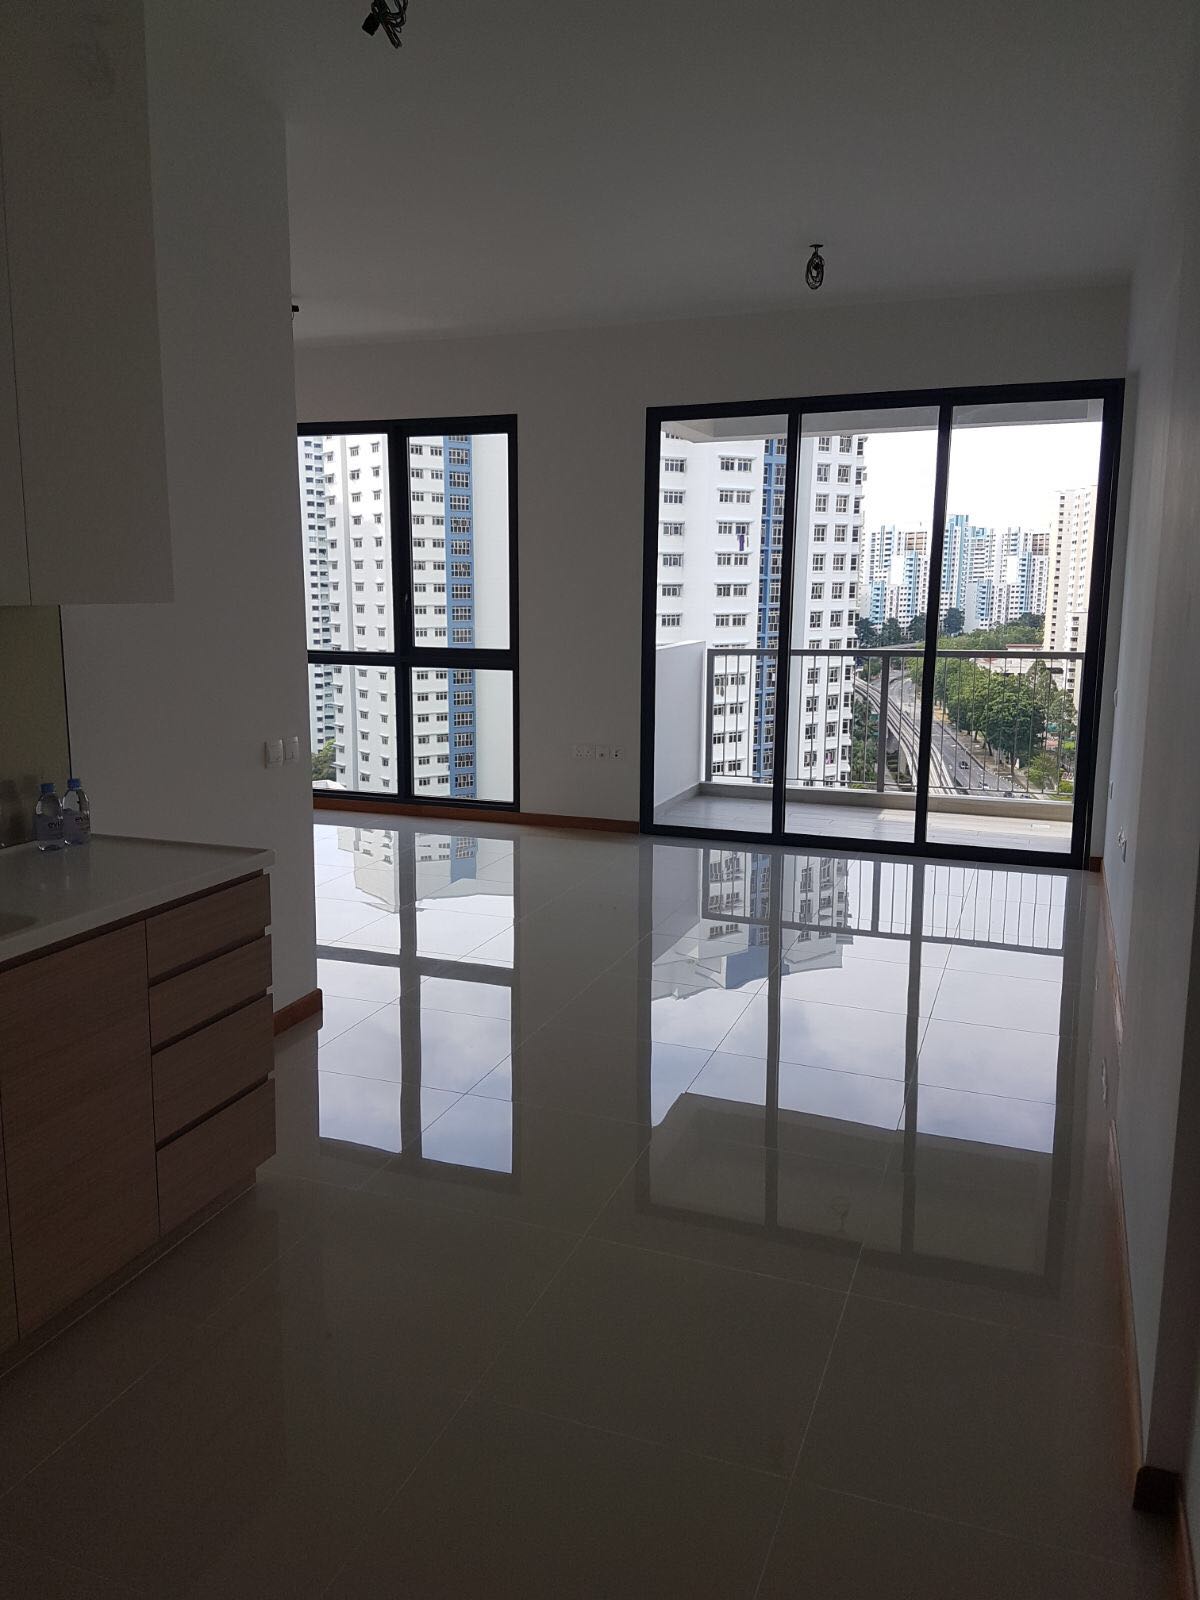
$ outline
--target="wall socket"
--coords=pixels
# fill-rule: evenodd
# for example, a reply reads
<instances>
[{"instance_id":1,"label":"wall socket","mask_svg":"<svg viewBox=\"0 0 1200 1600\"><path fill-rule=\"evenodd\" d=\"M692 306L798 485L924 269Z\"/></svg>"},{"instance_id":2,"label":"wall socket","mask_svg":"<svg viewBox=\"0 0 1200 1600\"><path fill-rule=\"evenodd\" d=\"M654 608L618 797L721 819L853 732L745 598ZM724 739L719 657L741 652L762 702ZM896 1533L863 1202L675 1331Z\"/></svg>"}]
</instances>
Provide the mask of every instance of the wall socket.
<instances>
[{"instance_id":1,"label":"wall socket","mask_svg":"<svg viewBox=\"0 0 1200 1600\"><path fill-rule=\"evenodd\" d=\"M625 747L618 745L583 743L577 743L572 746L573 759L619 760L624 759Z\"/></svg>"},{"instance_id":2,"label":"wall socket","mask_svg":"<svg viewBox=\"0 0 1200 1600\"><path fill-rule=\"evenodd\" d=\"M300 739L298 735L291 735L283 738L272 738L264 741L264 765L269 768L282 766L286 763L297 762L300 758Z\"/></svg>"}]
</instances>

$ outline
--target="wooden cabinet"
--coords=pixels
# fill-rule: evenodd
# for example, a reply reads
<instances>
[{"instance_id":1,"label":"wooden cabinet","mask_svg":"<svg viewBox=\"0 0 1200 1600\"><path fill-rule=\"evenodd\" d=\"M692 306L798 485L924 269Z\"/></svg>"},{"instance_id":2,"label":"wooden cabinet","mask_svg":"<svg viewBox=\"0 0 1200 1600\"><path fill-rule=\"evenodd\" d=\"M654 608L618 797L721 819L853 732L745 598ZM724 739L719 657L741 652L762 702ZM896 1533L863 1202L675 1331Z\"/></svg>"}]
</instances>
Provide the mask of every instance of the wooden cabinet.
<instances>
[{"instance_id":1,"label":"wooden cabinet","mask_svg":"<svg viewBox=\"0 0 1200 1600\"><path fill-rule=\"evenodd\" d=\"M269 885L258 876L0 970L0 1350L27 1336L223 1195L253 1181L255 1169L274 1152L273 1024L270 997Z\"/></svg>"},{"instance_id":2,"label":"wooden cabinet","mask_svg":"<svg viewBox=\"0 0 1200 1600\"><path fill-rule=\"evenodd\" d=\"M161 1144L267 1078L273 1068L273 1020L270 1000L265 995L153 1055L155 1129Z\"/></svg>"},{"instance_id":3,"label":"wooden cabinet","mask_svg":"<svg viewBox=\"0 0 1200 1600\"><path fill-rule=\"evenodd\" d=\"M147 954L149 979L155 982L258 937L270 923L270 895L268 879L258 875L147 919Z\"/></svg>"},{"instance_id":4,"label":"wooden cabinet","mask_svg":"<svg viewBox=\"0 0 1200 1600\"><path fill-rule=\"evenodd\" d=\"M0 1133L0 1351L16 1341L18 1334L7 1203L7 1188L2 1133Z\"/></svg>"},{"instance_id":5,"label":"wooden cabinet","mask_svg":"<svg viewBox=\"0 0 1200 1600\"><path fill-rule=\"evenodd\" d=\"M166 1234L240 1183L275 1151L274 1083L267 1081L168 1144L158 1154L158 1185L162 1231Z\"/></svg>"},{"instance_id":6,"label":"wooden cabinet","mask_svg":"<svg viewBox=\"0 0 1200 1600\"><path fill-rule=\"evenodd\" d=\"M19 1327L23 1337L150 1246L158 1237L156 1162L150 1063L144 924L138 923L0 973L0 1111L3 1121L12 1252Z\"/></svg>"},{"instance_id":7,"label":"wooden cabinet","mask_svg":"<svg viewBox=\"0 0 1200 1600\"><path fill-rule=\"evenodd\" d=\"M7 290L0 288L0 600L38 604L171 600L172 580L143 13L139 0L93 0L85 7L51 20L41 0L8 0L0 9L0 122L7 249ZM20 474L13 478L16 416L19 420Z\"/></svg>"}]
</instances>

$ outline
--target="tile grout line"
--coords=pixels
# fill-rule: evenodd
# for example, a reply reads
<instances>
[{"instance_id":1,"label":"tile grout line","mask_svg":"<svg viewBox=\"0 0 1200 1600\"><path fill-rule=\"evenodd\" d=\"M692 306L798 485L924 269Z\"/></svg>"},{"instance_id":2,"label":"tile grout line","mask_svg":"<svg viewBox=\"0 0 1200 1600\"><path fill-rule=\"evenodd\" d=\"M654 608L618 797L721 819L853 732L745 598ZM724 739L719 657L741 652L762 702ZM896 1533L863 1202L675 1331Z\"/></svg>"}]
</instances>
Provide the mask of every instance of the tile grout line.
<instances>
[{"instance_id":1,"label":"tile grout line","mask_svg":"<svg viewBox=\"0 0 1200 1600\"><path fill-rule=\"evenodd\" d=\"M780 1507L765 1550L757 1581L752 1592L751 1600L757 1600L771 1560L787 1508L802 1456L834 1353L850 1303L850 1297L861 1257L862 1247L860 1242L859 1253L843 1298L843 1303L809 1409L795 1457L788 1475L780 1503Z\"/></svg>"},{"instance_id":2,"label":"tile grout line","mask_svg":"<svg viewBox=\"0 0 1200 1600\"><path fill-rule=\"evenodd\" d=\"M35 1474L110 1410L173 1359L172 1352L167 1351L153 1359L146 1368L93 1412L76 1428L43 1456L7 1489L0 1494L0 1507ZM306 1229L290 1244L282 1249L227 1296L204 1317L197 1321L174 1313L153 1313L158 1317L187 1325L190 1337L213 1331L211 1327L214 1318L234 1301L249 1290L263 1277L307 1241L316 1231L315 1227ZM114 1299L151 1269L167 1259L189 1239L209 1224L205 1223L202 1227L185 1236L173 1249L155 1260L98 1304L92 1311ZM48 1343L53 1344L78 1324L73 1323ZM41 1346L25 1359L32 1360L47 1346ZM207 1221L212 1222L226 1211L227 1206ZM235 1196L228 1204L233 1206L241 1196ZM79 1322L92 1314L89 1310ZM294 1179L289 1181L308 1182Z\"/></svg>"},{"instance_id":3,"label":"tile grout line","mask_svg":"<svg viewBox=\"0 0 1200 1600\"><path fill-rule=\"evenodd\" d=\"M1090 1562L1123 1573L1136 1573L1143 1570L1138 1560L1122 1561L1071 1545L1052 1543L1043 1539L1033 1539L982 1523L962 1520L943 1513L915 1508L895 1501L883 1500L849 1490L835 1488L807 1479L818 1492L854 1502L900 1513L919 1520L923 1519L999 1539L1019 1547L1033 1548Z\"/></svg>"},{"instance_id":4,"label":"tile grout line","mask_svg":"<svg viewBox=\"0 0 1200 1600\"><path fill-rule=\"evenodd\" d=\"M321 1592L326 1595L364 1547L377 1524L397 1503L414 1476L470 1402L477 1396L485 1380L578 1252L588 1236L587 1230L608 1205L636 1167L648 1143L639 1149L633 1161L622 1172L618 1181L608 1193L594 1215L522 1315L499 1344L490 1361L485 1364L441 1429L420 1454L388 1500L379 1508L369 1530L357 1541Z\"/></svg>"},{"instance_id":5,"label":"tile grout line","mask_svg":"<svg viewBox=\"0 0 1200 1600\"><path fill-rule=\"evenodd\" d=\"M64 1573L72 1573L106 1585L117 1584L130 1595L142 1600L151 1600L151 1592L130 1584L126 1578L114 1579L95 1569L84 1567L76 1563L64 1560L60 1556L50 1555L4 1534L0 1534L0 1548L6 1545L40 1561L49 1561L51 1566L61 1568Z\"/></svg>"}]
</instances>

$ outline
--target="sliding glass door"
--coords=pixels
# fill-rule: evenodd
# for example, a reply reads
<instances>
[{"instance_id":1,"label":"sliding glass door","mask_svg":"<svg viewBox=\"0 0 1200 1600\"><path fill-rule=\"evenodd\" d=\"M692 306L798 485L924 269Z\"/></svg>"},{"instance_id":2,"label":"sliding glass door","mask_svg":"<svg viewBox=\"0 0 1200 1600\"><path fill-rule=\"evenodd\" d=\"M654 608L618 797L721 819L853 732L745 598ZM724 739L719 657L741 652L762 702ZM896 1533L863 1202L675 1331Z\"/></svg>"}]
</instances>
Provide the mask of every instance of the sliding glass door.
<instances>
[{"instance_id":1,"label":"sliding glass door","mask_svg":"<svg viewBox=\"0 0 1200 1600\"><path fill-rule=\"evenodd\" d=\"M300 428L298 448L309 655L311 745L314 789L388 801L515 807L517 709L515 508L515 418L487 417L364 424L317 424Z\"/></svg>"},{"instance_id":2,"label":"sliding glass door","mask_svg":"<svg viewBox=\"0 0 1200 1600\"><path fill-rule=\"evenodd\" d=\"M938 415L936 406L870 410L806 410L800 421L795 517L792 525L787 717L784 757L784 832L802 837L840 837L912 844L915 840L927 578L932 542Z\"/></svg>"},{"instance_id":3,"label":"sliding glass door","mask_svg":"<svg viewBox=\"0 0 1200 1600\"><path fill-rule=\"evenodd\" d=\"M1016 849L1060 854L1070 850L1077 814L1076 793L1097 535L1103 401L1086 399L955 406L952 416L946 526L942 564L943 621L936 647L928 838L939 843L1005 843Z\"/></svg>"},{"instance_id":4,"label":"sliding glass door","mask_svg":"<svg viewBox=\"0 0 1200 1600\"><path fill-rule=\"evenodd\" d=\"M649 831L829 843L944 855L1084 861L1088 839L1121 384L1102 383L818 398L648 412L645 573L642 826Z\"/></svg>"}]
</instances>

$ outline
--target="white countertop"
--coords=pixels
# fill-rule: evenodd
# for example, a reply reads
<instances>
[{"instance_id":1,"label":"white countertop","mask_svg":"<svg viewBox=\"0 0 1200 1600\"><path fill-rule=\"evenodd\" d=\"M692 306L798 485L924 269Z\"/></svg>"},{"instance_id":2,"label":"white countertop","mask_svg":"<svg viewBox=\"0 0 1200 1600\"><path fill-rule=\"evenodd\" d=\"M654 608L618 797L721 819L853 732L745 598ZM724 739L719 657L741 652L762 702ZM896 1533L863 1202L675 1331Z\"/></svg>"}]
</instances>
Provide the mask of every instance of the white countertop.
<instances>
[{"instance_id":1,"label":"white countertop","mask_svg":"<svg viewBox=\"0 0 1200 1600\"><path fill-rule=\"evenodd\" d=\"M95 835L87 846L42 853L33 843L0 849L0 965L14 959L271 867L274 853L265 850Z\"/></svg>"}]
</instances>

